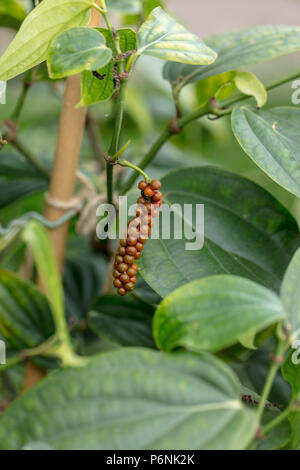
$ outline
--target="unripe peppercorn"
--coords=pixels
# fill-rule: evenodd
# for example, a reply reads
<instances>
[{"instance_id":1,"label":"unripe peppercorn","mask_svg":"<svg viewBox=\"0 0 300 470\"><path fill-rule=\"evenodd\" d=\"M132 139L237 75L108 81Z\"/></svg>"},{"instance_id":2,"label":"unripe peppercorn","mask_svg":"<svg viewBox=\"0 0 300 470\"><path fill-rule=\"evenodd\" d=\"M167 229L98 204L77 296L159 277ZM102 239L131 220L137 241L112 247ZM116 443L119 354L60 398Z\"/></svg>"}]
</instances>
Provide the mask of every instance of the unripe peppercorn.
<instances>
[{"instance_id":1,"label":"unripe peppercorn","mask_svg":"<svg viewBox=\"0 0 300 470\"><path fill-rule=\"evenodd\" d=\"M118 265L118 271L121 273L123 273L127 271L128 269L128 264L124 263L122 263Z\"/></svg>"},{"instance_id":2,"label":"unripe peppercorn","mask_svg":"<svg viewBox=\"0 0 300 470\"><path fill-rule=\"evenodd\" d=\"M135 256L131 256L127 254L124 257L124 262L130 265L133 263L135 258L133 257Z\"/></svg>"},{"instance_id":3,"label":"unripe peppercorn","mask_svg":"<svg viewBox=\"0 0 300 470\"><path fill-rule=\"evenodd\" d=\"M133 284L135 283L130 282L128 283L126 283L124 287L127 291L129 291L133 290L135 285Z\"/></svg>"},{"instance_id":4,"label":"unripe peppercorn","mask_svg":"<svg viewBox=\"0 0 300 470\"><path fill-rule=\"evenodd\" d=\"M136 252L137 252L137 248L133 246L127 246L126 251L127 254L131 256L135 256Z\"/></svg>"},{"instance_id":5,"label":"unripe peppercorn","mask_svg":"<svg viewBox=\"0 0 300 470\"><path fill-rule=\"evenodd\" d=\"M143 191L145 196L148 197L152 197L154 193L152 189L150 187L146 187L148 188L144 188L146 189Z\"/></svg>"},{"instance_id":6,"label":"unripe peppercorn","mask_svg":"<svg viewBox=\"0 0 300 470\"><path fill-rule=\"evenodd\" d=\"M144 245L151 233L151 228L154 224L154 218L158 217L159 213L159 208L162 203L162 195L160 191L161 183L157 180L152 180L149 185L146 181L140 181L138 186L141 191L141 195L136 202L140 205L136 210L136 217L132 219L128 222L128 229L124 238L120 240L120 244L116 255L113 274L114 280L114 285L118 290L119 295L124 296L128 292L134 289L136 281L136 273L139 267L134 263L135 259L140 259L142 256L142 252Z\"/></svg>"},{"instance_id":7,"label":"unripe peppercorn","mask_svg":"<svg viewBox=\"0 0 300 470\"><path fill-rule=\"evenodd\" d=\"M140 181L138 185L138 187L142 192L148 185L146 181L145 181Z\"/></svg>"},{"instance_id":8,"label":"unripe peppercorn","mask_svg":"<svg viewBox=\"0 0 300 470\"><path fill-rule=\"evenodd\" d=\"M115 258L116 263L120 264L123 263L123 257L119 255L118 254Z\"/></svg>"},{"instance_id":9,"label":"unripe peppercorn","mask_svg":"<svg viewBox=\"0 0 300 470\"><path fill-rule=\"evenodd\" d=\"M153 193L152 200L155 202L157 202L161 200L162 198L162 193L159 191L154 191Z\"/></svg>"},{"instance_id":10,"label":"unripe peppercorn","mask_svg":"<svg viewBox=\"0 0 300 470\"><path fill-rule=\"evenodd\" d=\"M151 189L155 190L159 190L161 187L161 182L158 180L152 180L150 184Z\"/></svg>"},{"instance_id":11,"label":"unripe peppercorn","mask_svg":"<svg viewBox=\"0 0 300 470\"><path fill-rule=\"evenodd\" d=\"M122 287L123 284L122 283L120 279L115 279L113 283L116 288L118 288Z\"/></svg>"},{"instance_id":12,"label":"unripe peppercorn","mask_svg":"<svg viewBox=\"0 0 300 470\"><path fill-rule=\"evenodd\" d=\"M121 245L118 249L118 254L122 256L124 256L126 253L126 248L122 246Z\"/></svg>"},{"instance_id":13,"label":"unripe peppercorn","mask_svg":"<svg viewBox=\"0 0 300 470\"><path fill-rule=\"evenodd\" d=\"M144 247L144 244L139 242L138 241L135 247L136 248L136 252L138 251L142 251Z\"/></svg>"},{"instance_id":14,"label":"unripe peppercorn","mask_svg":"<svg viewBox=\"0 0 300 470\"><path fill-rule=\"evenodd\" d=\"M123 296L127 294L127 291L122 287L118 289L118 294L121 296Z\"/></svg>"},{"instance_id":15,"label":"unripe peppercorn","mask_svg":"<svg viewBox=\"0 0 300 470\"><path fill-rule=\"evenodd\" d=\"M122 283L126 283L130 281L131 279L128 274L129 268L127 272L127 273L124 273L120 275L120 278L119 278Z\"/></svg>"}]
</instances>

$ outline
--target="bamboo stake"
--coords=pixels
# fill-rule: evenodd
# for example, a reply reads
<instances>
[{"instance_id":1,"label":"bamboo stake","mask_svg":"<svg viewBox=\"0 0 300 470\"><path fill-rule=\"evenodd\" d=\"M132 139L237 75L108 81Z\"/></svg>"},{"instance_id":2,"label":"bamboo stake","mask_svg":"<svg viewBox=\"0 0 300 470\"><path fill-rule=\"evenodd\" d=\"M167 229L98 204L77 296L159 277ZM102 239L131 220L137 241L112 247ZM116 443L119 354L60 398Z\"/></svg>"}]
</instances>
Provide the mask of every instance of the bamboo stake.
<instances>
[{"instance_id":1,"label":"bamboo stake","mask_svg":"<svg viewBox=\"0 0 300 470\"><path fill-rule=\"evenodd\" d=\"M76 171L78 164L84 127L86 118L86 108L75 109L76 104L80 101L81 86L80 83L80 75L75 75L67 78L60 120L56 150L53 168L50 181L49 193L51 198L58 201L67 202L72 199L76 178ZM63 269L69 224L67 223L56 229L49 230L49 235L53 245L58 266L61 273ZM29 362L26 366L24 382L24 390L26 390L42 379L45 375L45 371L41 369ZM46 204L44 214L48 220L53 221L62 216L65 211ZM95 27L99 25L101 16L99 12L92 8L90 27ZM42 284L39 288L43 289Z\"/></svg>"}]
</instances>

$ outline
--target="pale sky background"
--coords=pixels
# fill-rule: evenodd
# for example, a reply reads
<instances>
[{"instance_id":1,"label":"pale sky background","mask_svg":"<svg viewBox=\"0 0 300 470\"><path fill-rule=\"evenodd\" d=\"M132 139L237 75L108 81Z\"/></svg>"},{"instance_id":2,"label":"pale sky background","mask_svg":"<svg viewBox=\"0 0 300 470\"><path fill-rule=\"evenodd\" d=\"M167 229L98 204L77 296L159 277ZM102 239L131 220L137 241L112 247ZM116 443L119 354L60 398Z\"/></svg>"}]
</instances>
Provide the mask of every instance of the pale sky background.
<instances>
[{"instance_id":1,"label":"pale sky background","mask_svg":"<svg viewBox=\"0 0 300 470\"><path fill-rule=\"evenodd\" d=\"M169 0L169 7L182 18L186 25L195 33L202 37L212 34L237 29L241 29L250 26L255 26L263 24L275 24L300 25L300 0Z\"/></svg>"}]
</instances>

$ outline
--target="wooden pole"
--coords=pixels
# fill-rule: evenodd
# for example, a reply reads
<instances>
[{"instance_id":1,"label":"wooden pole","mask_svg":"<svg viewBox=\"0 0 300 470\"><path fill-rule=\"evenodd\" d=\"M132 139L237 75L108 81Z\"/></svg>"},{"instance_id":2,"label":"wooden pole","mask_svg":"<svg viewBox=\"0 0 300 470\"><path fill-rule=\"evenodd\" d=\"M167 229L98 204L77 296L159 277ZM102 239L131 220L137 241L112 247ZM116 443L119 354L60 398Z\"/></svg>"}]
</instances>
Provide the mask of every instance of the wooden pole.
<instances>
[{"instance_id":1,"label":"wooden pole","mask_svg":"<svg viewBox=\"0 0 300 470\"><path fill-rule=\"evenodd\" d=\"M86 108L75 109L75 107L80 100L81 88L80 79L80 75L75 75L67 78L60 120L56 150L53 168L51 176L49 192L50 198L57 201L68 202L72 199L76 178L76 171L78 164L86 116ZM65 250L68 232L69 224L65 223L57 229L49 230L49 235L52 242L59 269L62 274L64 264ZM26 390L42 379L47 373L30 362L26 364L24 382L24 390ZM65 211L46 204L44 214L48 220L53 221L62 216ZM96 10L92 8L90 27L95 27L100 24L101 14Z\"/></svg>"}]
</instances>

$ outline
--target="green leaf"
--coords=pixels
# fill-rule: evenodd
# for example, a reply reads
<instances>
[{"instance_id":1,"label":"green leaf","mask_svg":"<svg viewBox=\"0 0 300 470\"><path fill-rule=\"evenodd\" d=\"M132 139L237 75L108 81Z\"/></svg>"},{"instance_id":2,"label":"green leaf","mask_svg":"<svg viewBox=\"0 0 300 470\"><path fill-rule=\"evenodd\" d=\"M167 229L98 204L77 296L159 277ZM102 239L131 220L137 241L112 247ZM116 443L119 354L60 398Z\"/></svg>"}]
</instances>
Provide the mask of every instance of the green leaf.
<instances>
[{"instance_id":1,"label":"green leaf","mask_svg":"<svg viewBox=\"0 0 300 470\"><path fill-rule=\"evenodd\" d=\"M193 351L217 351L225 347L230 346L238 341L240 336L253 331L257 332L283 319L285 315L279 298L271 291L249 280L229 275L218 275L192 282L181 287L164 299L156 311L153 326L154 337L158 347L166 351L170 351L175 348L181 346Z\"/></svg>"},{"instance_id":2,"label":"green leaf","mask_svg":"<svg viewBox=\"0 0 300 470\"><path fill-rule=\"evenodd\" d=\"M300 249L298 249L291 261L285 274L281 288L281 298L284 306L287 313L288 317L287 321L291 327L291 333L295 340L300 333L300 292L299 288L300 270Z\"/></svg>"},{"instance_id":3,"label":"green leaf","mask_svg":"<svg viewBox=\"0 0 300 470\"><path fill-rule=\"evenodd\" d=\"M4 2L2 1L0 5L0 27L4 27L11 28L15 30L18 30L22 22L26 16L26 12L22 6L14 0L5 0Z\"/></svg>"},{"instance_id":4,"label":"green leaf","mask_svg":"<svg viewBox=\"0 0 300 470\"><path fill-rule=\"evenodd\" d=\"M207 103L211 98L215 97L220 100L228 99L236 89L235 84L232 82L237 72L226 72L226 73L204 79L196 83L196 89L198 100L198 105L203 105Z\"/></svg>"},{"instance_id":5,"label":"green leaf","mask_svg":"<svg viewBox=\"0 0 300 470\"><path fill-rule=\"evenodd\" d=\"M111 342L124 346L142 346L151 348L155 347L152 335L152 319L155 308L148 304L130 297L125 298L121 298L116 295L107 294L99 296L92 304L88 322L89 327L101 338L107 339Z\"/></svg>"},{"instance_id":6,"label":"green leaf","mask_svg":"<svg viewBox=\"0 0 300 470\"><path fill-rule=\"evenodd\" d=\"M234 79L234 82L238 90L244 94L252 96L256 99L258 108L260 108L266 103L267 99L267 93L265 88L261 81L254 74L250 72L244 72L238 71Z\"/></svg>"},{"instance_id":7,"label":"green leaf","mask_svg":"<svg viewBox=\"0 0 300 470\"><path fill-rule=\"evenodd\" d=\"M85 70L93 71L105 66L110 62L112 55L112 51L105 44L105 39L103 35L95 29L89 28L73 28L64 32L55 39L51 45L48 58L48 68L50 77L54 79L58 79L81 72Z\"/></svg>"},{"instance_id":8,"label":"green leaf","mask_svg":"<svg viewBox=\"0 0 300 470\"><path fill-rule=\"evenodd\" d=\"M274 428L262 441L257 442L255 450L278 450L283 448L288 442L290 438L291 434L291 427L289 421L286 419ZM264 426L271 421L277 417L280 411L273 408L266 408L262 418L262 425Z\"/></svg>"},{"instance_id":9,"label":"green leaf","mask_svg":"<svg viewBox=\"0 0 300 470\"><path fill-rule=\"evenodd\" d=\"M55 256L53 248L46 230L41 224L35 221L29 221L26 225L22 233L22 238L28 245L31 251L47 297L54 317L57 329L65 328L64 319L64 308L62 287Z\"/></svg>"},{"instance_id":10,"label":"green leaf","mask_svg":"<svg viewBox=\"0 0 300 470\"><path fill-rule=\"evenodd\" d=\"M55 37L67 29L77 26L84 26L88 24L90 17L90 9L92 5L92 0L43 0L26 18L17 34L3 55L0 60L0 80L6 81L22 73L47 59L49 48L51 43Z\"/></svg>"},{"instance_id":11,"label":"green leaf","mask_svg":"<svg viewBox=\"0 0 300 470\"><path fill-rule=\"evenodd\" d=\"M233 111L231 121L234 134L239 143L243 149L258 166L271 178L288 191L300 198L300 150L299 152L300 139L299 128L300 110L292 107L279 107L268 110L256 110L250 106L236 106Z\"/></svg>"},{"instance_id":12,"label":"green leaf","mask_svg":"<svg viewBox=\"0 0 300 470\"><path fill-rule=\"evenodd\" d=\"M12 154L8 154L4 150L1 154L0 165L0 209L22 198L27 195L39 192L47 187L48 183L30 164L20 157Z\"/></svg>"},{"instance_id":13,"label":"green leaf","mask_svg":"<svg viewBox=\"0 0 300 470\"><path fill-rule=\"evenodd\" d=\"M210 355L182 353L169 355L144 349L129 348L102 354L91 358L86 366L80 369L65 369L54 373L16 400L0 418L0 449L20 449L30 442L41 441L55 449L112 449L116 450L165 449L244 449L253 437L257 423L256 413L243 407L239 397L240 389L235 376L227 366Z\"/></svg>"},{"instance_id":14,"label":"green leaf","mask_svg":"<svg viewBox=\"0 0 300 470\"><path fill-rule=\"evenodd\" d=\"M115 90L114 81L114 60L112 59L106 66L96 70L103 79L96 78L92 73L86 71L81 74L81 100L77 106L78 107L85 106L110 99ZM120 41L120 47L122 52L134 51L136 48L137 40L135 31L129 28L123 28L118 30ZM113 46L113 41L110 33L107 29L101 28L96 28L105 38L107 47L112 48Z\"/></svg>"},{"instance_id":15,"label":"green leaf","mask_svg":"<svg viewBox=\"0 0 300 470\"><path fill-rule=\"evenodd\" d=\"M76 238L68 243L67 255L63 275L64 297L67 315L69 321L72 325L85 320L92 301L101 291L102 285L106 275L107 269L107 262L104 256L96 253L91 249L89 240L85 238Z\"/></svg>"},{"instance_id":16,"label":"green leaf","mask_svg":"<svg viewBox=\"0 0 300 470\"><path fill-rule=\"evenodd\" d=\"M171 216L170 239L150 239L146 244L140 263L140 271L147 283L163 297L182 285L194 280L216 274L228 273L248 278L275 290L279 289L284 272L299 242L298 228L296 222L283 206L264 190L252 182L244 178L217 168L216 167L181 168L170 173L162 179L163 202L169 205L178 204L182 211L176 210L176 218L184 220L186 227L193 225L194 232L201 236L201 231L195 229L195 222L190 220L190 216L184 212L184 204L192 204L195 220L195 204L204 204L205 239L203 248L190 251L186 249L186 242L192 242L184 237L180 239L174 239L174 222Z\"/></svg>"},{"instance_id":17,"label":"green leaf","mask_svg":"<svg viewBox=\"0 0 300 470\"><path fill-rule=\"evenodd\" d=\"M108 10L114 10L129 14L136 14L141 12L142 10L142 1L140 0L106 0L106 3Z\"/></svg>"},{"instance_id":18,"label":"green leaf","mask_svg":"<svg viewBox=\"0 0 300 470\"><path fill-rule=\"evenodd\" d=\"M157 7L164 7L165 1L166 0L143 0L144 14L146 16L148 16L151 12L153 10Z\"/></svg>"},{"instance_id":19,"label":"green leaf","mask_svg":"<svg viewBox=\"0 0 300 470\"><path fill-rule=\"evenodd\" d=\"M48 302L41 292L31 283L23 280L11 272L1 269L0 272L0 332L12 348L20 350L37 346L54 334L54 327L51 313Z\"/></svg>"},{"instance_id":20,"label":"green leaf","mask_svg":"<svg viewBox=\"0 0 300 470\"><path fill-rule=\"evenodd\" d=\"M262 62L282 55L291 53L300 49L300 26L287 26L267 25L228 33L223 33L209 37L204 41L208 46L218 53L218 58L212 65L208 65L204 67L198 67L169 63L165 65L164 72L164 78L172 83L178 90L189 83L198 81L208 77L235 70L235 69Z\"/></svg>"},{"instance_id":21,"label":"green leaf","mask_svg":"<svg viewBox=\"0 0 300 470\"><path fill-rule=\"evenodd\" d=\"M161 7L157 7L151 13L146 21L141 27L138 33L138 55L145 54L160 58L160 59L178 62L188 64L209 64L215 61L217 56L215 52L205 45L203 41L193 34L186 30L186 28L169 16Z\"/></svg>"}]
</instances>

